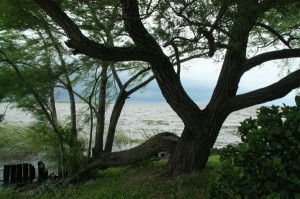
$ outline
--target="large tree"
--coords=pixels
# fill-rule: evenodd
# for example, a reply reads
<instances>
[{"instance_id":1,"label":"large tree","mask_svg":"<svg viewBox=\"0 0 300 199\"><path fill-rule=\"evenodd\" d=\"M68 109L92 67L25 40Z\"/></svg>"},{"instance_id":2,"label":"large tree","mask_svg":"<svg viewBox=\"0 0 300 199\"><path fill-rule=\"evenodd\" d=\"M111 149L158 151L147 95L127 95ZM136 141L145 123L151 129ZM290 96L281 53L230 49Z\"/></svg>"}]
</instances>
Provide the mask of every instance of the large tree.
<instances>
[{"instance_id":1,"label":"large tree","mask_svg":"<svg viewBox=\"0 0 300 199\"><path fill-rule=\"evenodd\" d=\"M133 42L131 46L127 45L123 47L121 41L117 47L105 45L84 34L72 19L72 14L63 5L63 1L41 0L36 0L39 6L65 31L68 38L66 45L74 50L74 54L84 54L92 58L108 61L120 62L125 61L141 61L149 63L156 80L163 95L168 103L181 119L185 126L174 153L171 157L168 164L168 170L171 176L204 168L207 162L210 150L215 142L224 121L228 115L234 111L282 97L294 89L300 86L300 70L294 71L277 82L265 87L242 94L237 94L240 79L247 71L268 61L300 57L299 40L299 15L297 11L300 6L299 0L208 0L175 0L147 1L129 0L111 1L112 6L119 5L120 11L126 31ZM208 57L221 56L223 62L221 71L211 99L204 109L200 109L188 95L184 89L172 63L173 58L176 57L176 62L179 66L181 61L185 59L187 53L196 57ZM161 46L173 46L175 55L166 54ZM83 5L94 2L86 0ZM147 22L152 20L152 24Z\"/></svg>"}]
</instances>

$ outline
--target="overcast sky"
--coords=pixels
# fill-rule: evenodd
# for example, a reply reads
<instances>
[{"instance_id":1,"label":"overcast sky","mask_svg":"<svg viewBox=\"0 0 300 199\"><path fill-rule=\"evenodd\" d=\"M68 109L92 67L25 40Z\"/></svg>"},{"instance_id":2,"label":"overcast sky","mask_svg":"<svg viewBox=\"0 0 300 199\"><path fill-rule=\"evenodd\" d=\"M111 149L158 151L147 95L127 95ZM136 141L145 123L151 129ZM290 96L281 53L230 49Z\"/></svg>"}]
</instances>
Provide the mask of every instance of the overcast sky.
<instances>
[{"instance_id":1,"label":"overcast sky","mask_svg":"<svg viewBox=\"0 0 300 199\"><path fill-rule=\"evenodd\" d=\"M184 87L192 99L198 103L204 105L208 102L212 94L214 86L215 87L220 70L220 64L214 63L210 60L198 59L194 60L187 65L191 66L182 71L181 79ZM275 82L280 79L280 69L276 65L276 63L268 63L263 66L257 67L249 71L243 76L239 85L238 93L243 93L257 89L268 85ZM165 100L162 96L160 91L155 81L152 81L147 87L131 96L128 102L165 102ZM295 105L294 101L295 91L293 91L286 96L286 97L267 103L268 105L272 104L281 105L284 103L288 105Z\"/></svg>"}]
</instances>

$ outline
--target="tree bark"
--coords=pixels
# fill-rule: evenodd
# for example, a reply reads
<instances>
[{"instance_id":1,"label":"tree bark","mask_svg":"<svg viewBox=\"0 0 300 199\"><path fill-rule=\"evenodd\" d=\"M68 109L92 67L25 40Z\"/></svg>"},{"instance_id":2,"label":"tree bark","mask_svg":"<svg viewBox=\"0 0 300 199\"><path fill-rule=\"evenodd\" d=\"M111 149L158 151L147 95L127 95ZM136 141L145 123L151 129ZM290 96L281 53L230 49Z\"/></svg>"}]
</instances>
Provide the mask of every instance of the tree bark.
<instances>
[{"instance_id":1,"label":"tree bark","mask_svg":"<svg viewBox=\"0 0 300 199\"><path fill-rule=\"evenodd\" d=\"M51 88L50 91L50 101L51 111L51 115L53 119L53 120L56 124L56 125L58 124L58 120L56 108L55 101L56 103L55 96L54 88Z\"/></svg>"},{"instance_id":2,"label":"tree bark","mask_svg":"<svg viewBox=\"0 0 300 199\"><path fill-rule=\"evenodd\" d=\"M106 140L105 148L105 152L110 152L112 151L115 134L116 129L118 121L125 103L128 96L127 97L126 91L123 91L121 90L117 99L114 105L110 119L110 120L107 137Z\"/></svg>"},{"instance_id":3,"label":"tree bark","mask_svg":"<svg viewBox=\"0 0 300 199\"><path fill-rule=\"evenodd\" d=\"M115 167L129 165L133 164L149 159L155 155L159 152L168 152L172 154L177 143L179 139L177 135L167 132L163 132L165 133L160 133L154 136L140 145L131 149L117 152L102 153L97 156L93 157L89 164L84 167L78 171L75 175L68 179L68 182L73 182L77 179L87 174L94 169L106 169L111 167Z\"/></svg>"},{"instance_id":4,"label":"tree bark","mask_svg":"<svg viewBox=\"0 0 300 199\"><path fill-rule=\"evenodd\" d=\"M113 108L110 120L105 148L106 153L107 152L111 152L112 151L115 134L116 129L119 117L120 117L123 108L125 104L126 100L130 95L146 85L154 79L153 75L141 83L137 85L128 91L126 91L126 90L130 84L146 72L150 70L150 68L148 68L141 70L130 78L124 85L122 83L114 67L114 65L111 65L112 71L120 90L117 98Z\"/></svg>"},{"instance_id":5,"label":"tree bark","mask_svg":"<svg viewBox=\"0 0 300 199\"><path fill-rule=\"evenodd\" d=\"M99 96L99 102L97 114L96 137L95 135L95 145L93 149L93 156L96 156L103 151L104 132L105 124L105 117L106 97L106 90L108 77L107 76L108 65L103 65L101 73L100 85Z\"/></svg>"},{"instance_id":6,"label":"tree bark","mask_svg":"<svg viewBox=\"0 0 300 199\"><path fill-rule=\"evenodd\" d=\"M203 120L198 120L197 126L201 127L197 133L193 133L186 126L183 131L176 147L173 155L171 155L170 159L167 166L167 174L174 177L183 173L191 173L197 170L201 170L206 166L208 159L210 155L210 151L214 144L217 138L222 125L227 117L230 113L230 109L226 107L216 107L213 109L206 107L203 111L203 116L207 119Z\"/></svg>"}]
</instances>

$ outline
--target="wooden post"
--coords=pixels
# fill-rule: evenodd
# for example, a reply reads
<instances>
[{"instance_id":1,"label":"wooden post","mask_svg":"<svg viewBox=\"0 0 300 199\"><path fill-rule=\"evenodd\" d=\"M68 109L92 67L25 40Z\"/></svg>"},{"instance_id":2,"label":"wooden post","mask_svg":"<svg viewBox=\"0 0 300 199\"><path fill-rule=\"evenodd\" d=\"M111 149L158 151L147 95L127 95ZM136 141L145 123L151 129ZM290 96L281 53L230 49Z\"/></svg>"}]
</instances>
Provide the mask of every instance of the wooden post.
<instances>
[{"instance_id":1,"label":"wooden post","mask_svg":"<svg viewBox=\"0 0 300 199\"><path fill-rule=\"evenodd\" d=\"M16 167L16 182L21 182L22 180L22 173L23 175L22 168L22 164L17 164Z\"/></svg>"},{"instance_id":2,"label":"wooden post","mask_svg":"<svg viewBox=\"0 0 300 199\"><path fill-rule=\"evenodd\" d=\"M29 181L32 182L33 182L33 180L35 177L35 169L33 165L31 164L29 164Z\"/></svg>"},{"instance_id":3,"label":"wooden post","mask_svg":"<svg viewBox=\"0 0 300 199\"><path fill-rule=\"evenodd\" d=\"M29 167L28 163L23 163L23 181L26 182L28 181L29 176L28 175L28 171Z\"/></svg>"},{"instance_id":4,"label":"wooden post","mask_svg":"<svg viewBox=\"0 0 300 199\"><path fill-rule=\"evenodd\" d=\"M10 166L11 168L10 177L10 181L11 183L15 183L16 181L16 165L12 165Z\"/></svg>"},{"instance_id":5,"label":"wooden post","mask_svg":"<svg viewBox=\"0 0 300 199\"><path fill-rule=\"evenodd\" d=\"M48 172L46 168L46 164L45 166L44 162L40 161L38 163L38 180L39 182L44 180L48 178Z\"/></svg>"},{"instance_id":6,"label":"wooden post","mask_svg":"<svg viewBox=\"0 0 300 199\"><path fill-rule=\"evenodd\" d=\"M9 183L10 169L10 165L4 165L3 177L4 183Z\"/></svg>"}]
</instances>

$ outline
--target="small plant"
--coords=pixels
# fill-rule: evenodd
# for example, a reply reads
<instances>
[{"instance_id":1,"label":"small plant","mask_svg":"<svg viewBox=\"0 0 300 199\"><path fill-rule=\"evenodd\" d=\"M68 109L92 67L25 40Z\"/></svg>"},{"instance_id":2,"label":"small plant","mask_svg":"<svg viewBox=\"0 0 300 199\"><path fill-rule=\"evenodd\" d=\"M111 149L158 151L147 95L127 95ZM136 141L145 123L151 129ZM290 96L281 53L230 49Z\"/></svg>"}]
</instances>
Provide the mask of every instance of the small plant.
<instances>
[{"instance_id":1,"label":"small plant","mask_svg":"<svg viewBox=\"0 0 300 199\"><path fill-rule=\"evenodd\" d=\"M270 107L261 107L259 111L256 119L249 118L242 122L238 130L241 136L243 142L236 147L228 146L222 150L220 158L221 162L222 174L218 181L211 188L211 197L216 198L244 198L293 199L300 198L300 105L300 97L296 97L296 102L297 106L292 107L284 105L283 107L274 106Z\"/></svg>"},{"instance_id":2,"label":"small plant","mask_svg":"<svg viewBox=\"0 0 300 199\"><path fill-rule=\"evenodd\" d=\"M159 133L159 131L157 130L147 131L143 129L142 130L140 133L142 137L143 140L147 140L154 136L155 135Z\"/></svg>"},{"instance_id":3,"label":"small plant","mask_svg":"<svg viewBox=\"0 0 300 199\"><path fill-rule=\"evenodd\" d=\"M216 148L212 148L210 152L211 157L213 155L220 155L220 154L222 150L223 149Z\"/></svg>"},{"instance_id":4,"label":"small plant","mask_svg":"<svg viewBox=\"0 0 300 199\"><path fill-rule=\"evenodd\" d=\"M41 122L32 125L30 129L30 135L31 143L34 148L39 154L39 159L47 161L49 166L53 169L59 168L58 170L60 173L61 165L61 154L64 159L63 168L65 168L65 172L71 174L77 171L82 165L85 161L84 152L84 141L79 140L70 133L70 129L67 127L61 127L59 130L61 134L59 138L56 134L52 132L51 128L45 123ZM63 145L63 155L61 152L59 146L60 141Z\"/></svg>"},{"instance_id":5,"label":"small plant","mask_svg":"<svg viewBox=\"0 0 300 199\"><path fill-rule=\"evenodd\" d=\"M115 135L114 142L114 146L117 150L121 150L129 146L131 146L131 144L135 141L132 138L122 131L121 130L117 130Z\"/></svg>"}]
</instances>

